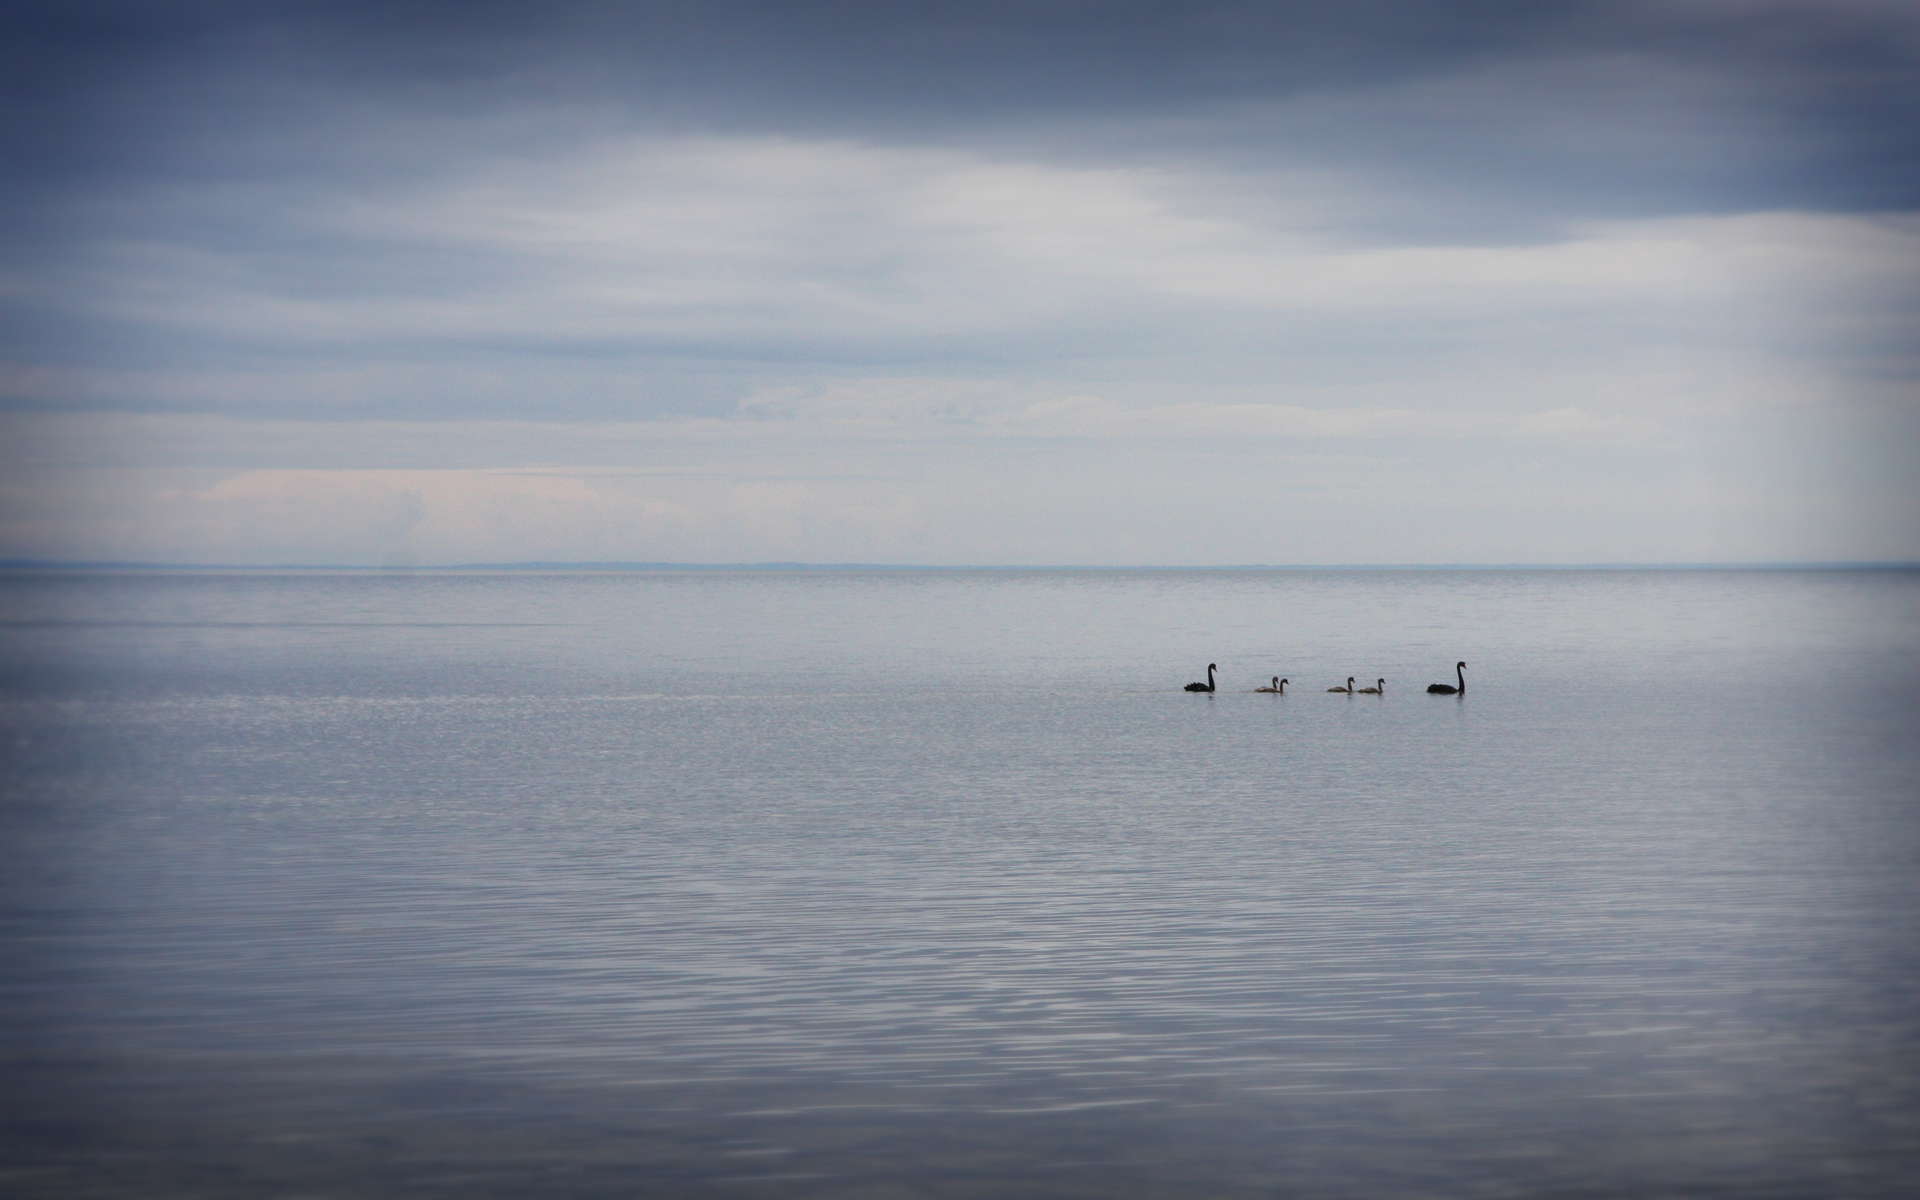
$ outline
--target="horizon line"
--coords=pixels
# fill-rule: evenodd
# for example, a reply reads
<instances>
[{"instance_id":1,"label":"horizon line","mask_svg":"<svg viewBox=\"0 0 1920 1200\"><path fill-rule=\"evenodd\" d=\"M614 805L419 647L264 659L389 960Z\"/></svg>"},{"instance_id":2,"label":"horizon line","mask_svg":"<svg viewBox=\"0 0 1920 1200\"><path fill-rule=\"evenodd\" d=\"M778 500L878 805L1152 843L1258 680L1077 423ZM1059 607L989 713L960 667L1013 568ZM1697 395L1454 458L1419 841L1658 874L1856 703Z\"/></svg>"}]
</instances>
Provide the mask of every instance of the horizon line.
<instances>
[{"instance_id":1,"label":"horizon line","mask_svg":"<svg viewBox=\"0 0 1920 1200\"><path fill-rule=\"evenodd\" d=\"M96 571L369 572L384 573L517 571L810 571L1289 571L1334 570L1371 571L1522 570L1920 570L1920 561L1748 561L1533 563L1522 562L1384 563L1287 563L1187 565L1163 564L964 564L842 563L783 561L717 563L649 561L569 561L542 560L440 564L246 564L0 559L0 571Z\"/></svg>"}]
</instances>

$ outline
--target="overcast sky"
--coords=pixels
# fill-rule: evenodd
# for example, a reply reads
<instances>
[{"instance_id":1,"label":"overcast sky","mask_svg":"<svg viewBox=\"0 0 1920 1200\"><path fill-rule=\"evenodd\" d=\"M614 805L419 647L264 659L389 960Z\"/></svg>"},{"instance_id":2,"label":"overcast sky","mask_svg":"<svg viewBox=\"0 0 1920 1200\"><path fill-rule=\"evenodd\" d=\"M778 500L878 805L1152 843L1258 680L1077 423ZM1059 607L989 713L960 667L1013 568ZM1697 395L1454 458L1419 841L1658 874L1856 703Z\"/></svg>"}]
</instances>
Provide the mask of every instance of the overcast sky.
<instances>
[{"instance_id":1,"label":"overcast sky","mask_svg":"<svg viewBox=\"0 0 1920 1200\"><path fill-rule=\"evenodd\" d=\"M0 186L0 559L398 565L528 561L853 562L952 564L1549 563L1920 560L1920 10L1909 0L1129 2L1106 0L599 3L13 2L0 22L6 175Z\"/></svg>"}]
</instances>

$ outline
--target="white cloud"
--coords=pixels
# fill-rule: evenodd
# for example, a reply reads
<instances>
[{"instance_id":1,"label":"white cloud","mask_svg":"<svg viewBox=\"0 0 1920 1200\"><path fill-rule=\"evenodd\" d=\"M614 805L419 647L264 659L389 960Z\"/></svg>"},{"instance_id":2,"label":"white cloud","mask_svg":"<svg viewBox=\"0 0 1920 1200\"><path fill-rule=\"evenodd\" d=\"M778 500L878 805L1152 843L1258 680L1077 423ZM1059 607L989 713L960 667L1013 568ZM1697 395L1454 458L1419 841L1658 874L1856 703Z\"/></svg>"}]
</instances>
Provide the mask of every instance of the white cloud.
<instances>
[{"instance_id":1,"label":"white cloud","mask_svg":"<svg viewBox=\"0 0 1920 1200\"><path fill-rule=\"evenodd\" d=\"M1920 228L1912 220L1786 214L1607 223L1540 245L1343 245L1326 178L1316 177L1290 202L1287 179L1001 161L971 152L793 140L633 138L600 143L572 161L496 162L416 188L311 198L283 214L272 246L151 241L110 247L103 262L111 313L174 328L308 344L502 339L554 349L605 341L698 347L781 344L787 353L933 337L993 356L1029 343L1035 329L1148 327L1217 347L1221 311L1280 320L1304 315L1457 321L1465 312L1537 318L1542 308L1580 310L1589 323L1638 322L1648 305L1684 315L1786 302L1801 286L1850 289L1912 278L1920 263ZM329 261L303 261L288 249L306 238L326 247ZM193 198L221 208L218 193Z\"/></svg>"}]
</instances>

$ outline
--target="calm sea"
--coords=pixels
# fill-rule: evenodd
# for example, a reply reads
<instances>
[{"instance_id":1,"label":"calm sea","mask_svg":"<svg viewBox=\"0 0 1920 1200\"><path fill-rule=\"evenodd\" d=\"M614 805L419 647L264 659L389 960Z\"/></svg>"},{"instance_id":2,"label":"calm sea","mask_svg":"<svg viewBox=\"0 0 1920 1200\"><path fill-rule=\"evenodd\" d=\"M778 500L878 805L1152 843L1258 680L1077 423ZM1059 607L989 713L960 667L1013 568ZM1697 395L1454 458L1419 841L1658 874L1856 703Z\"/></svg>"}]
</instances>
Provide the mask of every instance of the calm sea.
<instances>
[{"instance_id":1,"label":"calm sea","mask_svg":"<svg viewBox=\"0 0 1920 1200\"><path fill-rule=\"evenodd\" d=\"M1909 571L745 571L572 573L14 573L3 577L0 1192L23 1197L1905 1197L1920 1167L1920 573ZM1467 660L1464 696L1425 694ZM1384 695L1327 694L1351 674ZM1215 662L1219 692L1185 693Z\"/></svg>"}]
</instances>

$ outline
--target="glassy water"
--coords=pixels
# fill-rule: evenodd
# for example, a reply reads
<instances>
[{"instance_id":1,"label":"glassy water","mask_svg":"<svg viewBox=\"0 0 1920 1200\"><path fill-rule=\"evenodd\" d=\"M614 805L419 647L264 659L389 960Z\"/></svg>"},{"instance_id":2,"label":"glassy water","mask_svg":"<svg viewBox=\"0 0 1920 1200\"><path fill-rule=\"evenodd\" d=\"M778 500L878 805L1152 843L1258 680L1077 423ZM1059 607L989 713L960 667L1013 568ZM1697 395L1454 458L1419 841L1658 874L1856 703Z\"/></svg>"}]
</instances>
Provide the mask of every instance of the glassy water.
<instances>
[{"instance_id":1,"label":"glassy water","mask_svg":"<svg viewBox=\"0 0 1920 1200\"><path fill-rule=\"evenodd\" d=\"M1901 1196L1920 1171L1920 749L1920 572L765 571L541 574L21 574L0 577L4 663L4 1189L22 1195L1031 1197ZM1327 694L1348 676L1387 680L1383 696ZM1465 696L1425 694L1467 660ZM1219 663L1218 693L1180 690Z\"/></svg>"}]
</instances>

